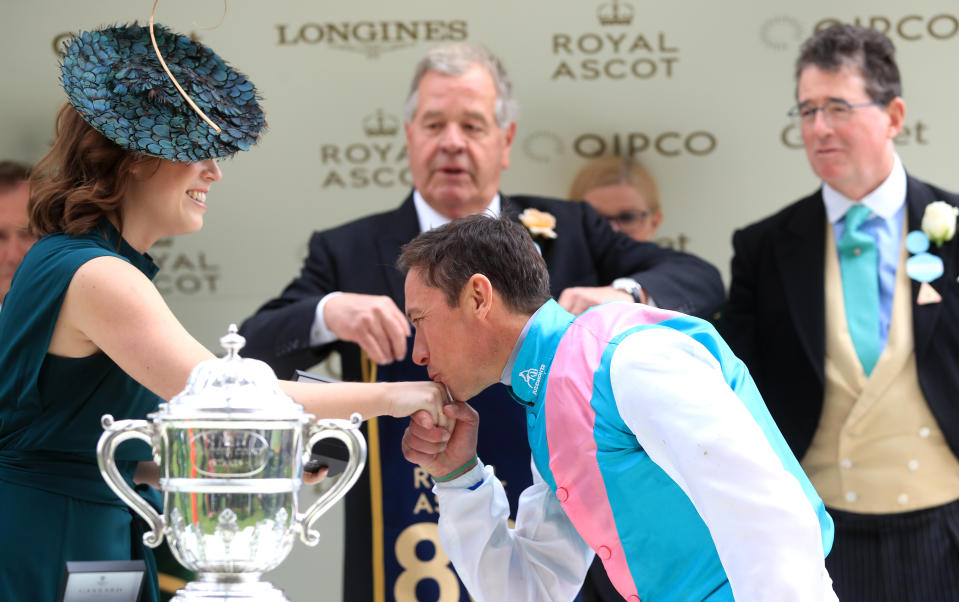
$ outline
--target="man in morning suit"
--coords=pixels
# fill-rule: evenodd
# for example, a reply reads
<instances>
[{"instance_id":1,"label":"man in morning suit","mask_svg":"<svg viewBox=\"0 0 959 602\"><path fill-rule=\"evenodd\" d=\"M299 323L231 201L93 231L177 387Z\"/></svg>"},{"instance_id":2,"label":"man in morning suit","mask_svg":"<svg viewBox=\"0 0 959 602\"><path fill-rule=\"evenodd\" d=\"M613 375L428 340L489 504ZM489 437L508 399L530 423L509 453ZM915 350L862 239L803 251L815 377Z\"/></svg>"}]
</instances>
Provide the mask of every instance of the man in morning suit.
<instances>
[{"instance_id":1,"label":"man in morning suit","mask_svg":"<svg viewBox=\"0 0 959 602\"><path fill-rule=\"evenodd\" d=\"M376 375L379 380L424 380L431 375L411 361L411 329L402 310L404 303L403 275L393 267L401 246L422 232L464 215L485 212L517 216L522 210L549 267L553 293L566 309L576 314L591 306L614 299L651 303L692 314L709 316L723 301L722 283L715 268L693 256L634 241L613 231L588 204L525 196L506 196L499 193L500 174L507 168L516 126L511 84L499 60L485 49L462 45L434 47L418 64L405 107L405 130L414 190L396 210L371 216L313 235L301 274L278 297L266 303L240 329L247 340L246 355L266 360L282 377L314 365L332 351L341 353L344 379L359 380L362 370L360 349L377 365ZM406 422L380 420L366 423L371 452L368 469L347 498L344 599L368 602L377 594L386 600L469 599L438 543L436 524L438 513L426 474L404 460L399 446ZM485 430L478 446L501 471L514 510L519 493L531 483L523 408L500 387L486 391L481 404Z\"/></svg>"},{"instance_id":2,"label":"man in morning suit","mask_svg":"<svg viewBox=\"0 0 959 602\"><path fill-rule=\"evenodd\" d=\"M922 227L923 217L940 209L954 221L958 197L907 175L892 143L902 127L906 109L891 41L879 32L851 25L836 25L818 32L803 44L796 66L796 107L807 158L823 184L819 191L734 234L730 296L721 329L734 352L746 362L772 415L835 519L836 541L826 563L840 601L956 600L959 593L959 330L955 319L959 314L959 246L954 239L928 250L941 260L944 274L929 283L936 292L920 291L921 273L907 266L906 234Z\"/></svg>"}]
</instances>

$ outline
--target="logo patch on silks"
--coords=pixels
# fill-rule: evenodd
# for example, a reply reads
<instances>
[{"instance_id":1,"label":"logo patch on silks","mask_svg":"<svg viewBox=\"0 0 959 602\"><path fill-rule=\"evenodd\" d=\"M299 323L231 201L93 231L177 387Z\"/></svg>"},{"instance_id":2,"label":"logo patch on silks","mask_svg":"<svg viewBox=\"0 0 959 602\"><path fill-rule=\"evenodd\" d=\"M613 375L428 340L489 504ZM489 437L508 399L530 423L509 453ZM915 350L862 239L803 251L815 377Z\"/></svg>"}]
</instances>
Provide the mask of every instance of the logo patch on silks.
<instances>
[{"instance_id":1,"label":"logo patch on silks","mask_svg":"<svg viewBox=\"0 0 959 602\"><path fill-rule=\"evenodd\" d=\"M914 255L906 261L907 275L912 279L921 283L916 301L918 305L924 305L941 302L942 296L934 289L930 283L943 275L944 271L944 266L941 258L928 252L930 242L927 236L921 231L912 231L906 236L905 243L906 249Z\"/></svg>"}]
</instances>

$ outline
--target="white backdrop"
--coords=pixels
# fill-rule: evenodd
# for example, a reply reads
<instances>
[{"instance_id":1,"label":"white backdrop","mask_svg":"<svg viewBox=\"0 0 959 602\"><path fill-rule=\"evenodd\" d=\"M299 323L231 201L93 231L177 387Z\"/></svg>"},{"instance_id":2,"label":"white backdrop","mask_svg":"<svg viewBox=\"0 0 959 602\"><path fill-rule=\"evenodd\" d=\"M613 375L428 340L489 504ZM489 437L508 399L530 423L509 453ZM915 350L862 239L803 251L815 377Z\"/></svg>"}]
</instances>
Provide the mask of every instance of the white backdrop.
<instances>
[{"instance_id":1,"label":"white backdrop","mask_svg":"<svg viewBox=\"0 0 959 602\"><path fill-rule=\"evenodd\" d=\"M257 147L221 165L225 178L211 189L205 228L198 234L162 242L152 251L162 268L157 285L185 326L213 351L230 321L240 322L298 273L310 232L397 205L409 190L400 111L414 64L428 46L447 41L483 42L502 58L513 79L521 113L510 167L501 186L505 192L563 196L576 169L594 155L633 152L658 179L666 217L660 232L670 243L708 259L721 269L727 286L731 232L812 191L817 185L786 114L794 99L793 66L799 43L825 22L855 22L888 32L897 48L907 106L906 128L897 145L907 170L948 189L959 189L956 58L959 54L959 8L953 0L806 2L683 0L669 3L646 0L557 3L549 0L462 2L441 1L332 3L303 0L229 0L225 22L214 30L201 29L220 20L224 4L216 0L163 0L156 19L175 30L196 35L251 78L261 93L270 128ZM148 18L150 0L2 0L0 31L0 157L34 162L42 156L51 139L54 114L66 98L59 86L56 41L65 32ZM320 523L325 536L319 550L300 549L271 577L296 600L339 598L341 508Z\"/></svg>"}]
</instances>

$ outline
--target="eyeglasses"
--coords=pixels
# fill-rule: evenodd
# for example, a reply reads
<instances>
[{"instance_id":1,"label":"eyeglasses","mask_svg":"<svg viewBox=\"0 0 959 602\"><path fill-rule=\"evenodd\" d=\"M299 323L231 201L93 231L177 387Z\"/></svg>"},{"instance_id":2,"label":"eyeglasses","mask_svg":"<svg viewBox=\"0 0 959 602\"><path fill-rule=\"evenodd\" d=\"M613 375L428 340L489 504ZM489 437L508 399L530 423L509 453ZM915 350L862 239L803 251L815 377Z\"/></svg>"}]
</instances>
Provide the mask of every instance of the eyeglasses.
<instances>
[{"instance_id":1,"label":"eyeglasses","mask_svg":"<svg viewBox=\"0 0 959 602\"><path fill-rule=\"evenodd\" d=\"M847 122L851 116L854 109L877 105L881 106L885 103L874 101L852 104L840 99L830 99L823 105L818 107L807 104L796 105L787 113L790 118L798 118L802 126L811 126L815 121L817 112L822 111L825 123L829 125L837 125Z\"/></svg>"},{"instance_id":2,"label":"eyeglasses","mask_svg":"<svg viewBox=\"0 0 959 602\"><path fill-rule=\"evenodd\" d=\"M607 215L603 217L612 225L623 230L627 230L638 227L651 215L655 212L651 210L627 210L615 215Z\"/></svg>"}]
</instances>

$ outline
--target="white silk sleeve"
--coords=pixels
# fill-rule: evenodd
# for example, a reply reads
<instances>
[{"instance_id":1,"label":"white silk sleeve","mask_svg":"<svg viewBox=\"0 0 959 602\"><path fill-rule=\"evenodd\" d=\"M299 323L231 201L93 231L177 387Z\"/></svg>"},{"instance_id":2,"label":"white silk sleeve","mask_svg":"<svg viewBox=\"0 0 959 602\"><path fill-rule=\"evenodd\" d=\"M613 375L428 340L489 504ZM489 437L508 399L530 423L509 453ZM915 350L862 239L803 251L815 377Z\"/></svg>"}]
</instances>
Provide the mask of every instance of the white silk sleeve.
<instances>
[{"instance_id":1,"label":"white silk sleeve","mask_svg":"<svg viewBox=\"0 0 959 602\"><path fill-rule=\"evenodd\" d=\"M798 480L785 469L757 422L723 377L719 363L701 344L681 333L667 328L651 328L635 333L621 341L611 360L612 389L622 418L648 454L688 496L709 529L736 600L813 601L835 599L825 567L819 521Z\"/></svg>"},{"instance_id":2,"label":"white silk sleeve","mask_svg":"<svg viewBox=\"0 0 959 602\"><path fill-rule=\"evenodd\" d=\"M472 597L478 602L528 602L532 600L572 600L580 589L594 554L578 534L561 508L553 493L533 465L533 484L521 493L514 529L508 526L509 507L505 491L491 468L479 464L470 471L448 483L437 483L433 489L440 506L439 537L442 546Z\"/></svg>"}]
</instances>

